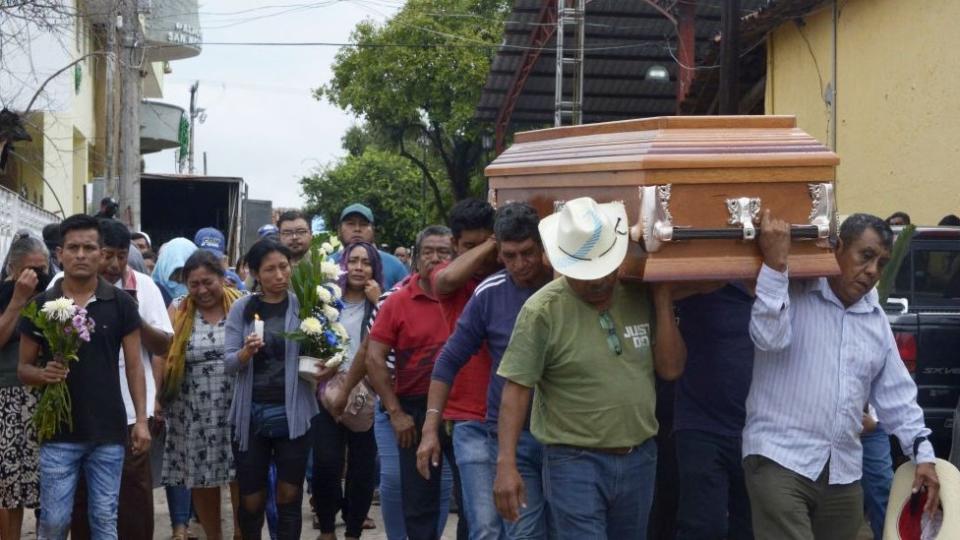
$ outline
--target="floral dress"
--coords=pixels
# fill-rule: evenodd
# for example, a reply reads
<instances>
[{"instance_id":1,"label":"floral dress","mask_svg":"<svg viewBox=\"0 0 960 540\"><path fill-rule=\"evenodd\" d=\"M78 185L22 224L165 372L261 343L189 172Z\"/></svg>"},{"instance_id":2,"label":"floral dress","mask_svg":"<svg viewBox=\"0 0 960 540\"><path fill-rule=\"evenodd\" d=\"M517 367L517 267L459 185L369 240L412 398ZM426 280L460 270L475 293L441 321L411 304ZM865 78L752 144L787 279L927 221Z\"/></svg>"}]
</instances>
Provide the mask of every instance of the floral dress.
<instances>
[{"instance_id":1,"label":"floral dress","mask_svg":"<svg viewBox=\"0 0 960 540\"><path fill-rule=\"evenodd\" d=\"M188 488L216 487L225 485L235 478L231 445L231 429L229 413L235 380L235 376L226 374L224 368L224 339L225 319L213 325L206 322L198 309L195 316L192 334L186 348L184 377L179 395L165 410L167 427L162 474L162 484L168 486L184 486Z\"/></svg>"}]
</instances>

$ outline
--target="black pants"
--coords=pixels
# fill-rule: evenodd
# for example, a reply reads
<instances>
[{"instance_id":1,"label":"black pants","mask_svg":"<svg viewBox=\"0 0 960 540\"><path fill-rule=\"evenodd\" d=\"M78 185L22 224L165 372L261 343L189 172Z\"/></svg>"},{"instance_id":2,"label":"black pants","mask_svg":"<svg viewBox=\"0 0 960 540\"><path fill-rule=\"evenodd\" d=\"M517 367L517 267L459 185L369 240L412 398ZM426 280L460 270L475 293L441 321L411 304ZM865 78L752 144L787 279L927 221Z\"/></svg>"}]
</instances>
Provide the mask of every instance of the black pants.
<instances>
[{"instance_id":1,"label":"black pants","mask_svg":"<svg viewBox=\"0 0 960 540\"><path fill-rule=\"evenodd\" d=\"M376 444L372 428L365 432L352 432L336 422L330 414L321 406L319 414L313 418L311 438L313 447L313 491L314 505L322 534L335 532L335 515L342 508L346 525L345 537L360 538L362 531L363 523L371 505L376 478ZM347 464L345 492L341 487L341 477L346 456Z\"/></svg>"},{"instance_id":2,"label":"black pants","mask_svg":"<svg viewBox=\"0 0 960 540\"><path fill-rule=\"evenodd\" d=\"M681 430L674 432L679 473L678 540L749 540L753 538L751 522L750 503L746 489L741 458L741 440L739 436L728 437L695 430Z\"/></svg>"},{"instance_id":3,"label":"black pants","mask_svg":"<svg viewBox=\"0 0 960 540\"><path fill-rule=\"evenodd\" d=\"M409 540L437 540L443 531L437 531L437 524L439 516L440 500L441 468L432 466L429 480L422 477L416 468L416 458L417 444L412 447L399 449L400 467L404 517ZM458 539L465 539L467 528L466 517L463 508L458 471L453 450L452 440L446 430L440 429L440 440L444 458L448 460L454 476L454 493L460 510L458 528ZM400 404L404 411L413 418L417 432L421 434L426 414L426 397L421 398L400 398Z\"/></svg>"},{"instance_id":4,"label":"black pants","mask_svg":"<svg viewBox=\"0 0 960 540\"><path fill-rule=\"evenodd\" d=\"M305 476L307 457L309 450L309 437L305 435L294 439L284 437L272 438L257 434L255 425L251 425L247 451L240 451L236 441L233 446L238 484L241 498L238 515L242 538L246 540L257 540L261 538L268 485L268 473L271 460L277 465L278 493L282 490L281 482L294 487L300 491L295 501L287 501L283 504L278 503L278 537L282 540L299 539L302 525L301 505L302 501L302 487ZM249 503L250 498L259 499L253 509Z\"/></svg>"}]
</instances>

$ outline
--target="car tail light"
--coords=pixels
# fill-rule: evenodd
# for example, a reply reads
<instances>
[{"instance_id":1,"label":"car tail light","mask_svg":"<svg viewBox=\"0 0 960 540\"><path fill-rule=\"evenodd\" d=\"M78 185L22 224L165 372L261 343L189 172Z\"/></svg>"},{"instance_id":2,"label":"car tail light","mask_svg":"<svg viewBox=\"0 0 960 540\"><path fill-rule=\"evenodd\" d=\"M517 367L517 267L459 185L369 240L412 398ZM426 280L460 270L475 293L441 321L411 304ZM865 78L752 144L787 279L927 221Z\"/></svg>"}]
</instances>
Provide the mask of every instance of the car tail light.
<instances>
[{"instance_id":1,"label":"car tail light","mask_svg":"<svg viewBox=\"0 0 960 540\"><path fill-rule=\"evenodd\" d=\"M899 332L895 332L895 339L900 356L910 373L914 373L916 369L917 351L917 344L916 337L913 333Z\"/></svg>"}]
</instances>

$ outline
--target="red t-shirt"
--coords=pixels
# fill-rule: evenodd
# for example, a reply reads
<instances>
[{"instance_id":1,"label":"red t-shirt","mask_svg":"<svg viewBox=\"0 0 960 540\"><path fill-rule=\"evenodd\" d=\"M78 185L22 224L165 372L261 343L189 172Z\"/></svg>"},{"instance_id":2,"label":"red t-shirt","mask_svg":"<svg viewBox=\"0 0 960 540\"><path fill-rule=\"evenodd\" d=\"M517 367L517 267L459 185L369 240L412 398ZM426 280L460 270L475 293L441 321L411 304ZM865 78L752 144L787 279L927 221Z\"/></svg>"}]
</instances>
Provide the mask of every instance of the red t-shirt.
<instances>
[{"instance_id":1,"label":"red t-shirt","mask_svg":"<svg viewBox=\"0 0 960 540\"><path fill-rule=\"evenodd\" d=\"M438 301L425 293L418 284L419 276L414 274L408 283L389 296L380 309L370 333L370 338L391 347L396 355L394 390L398 397L425 397L428 393L434 363L449 334Z\"/></svg>"},{"instance_id":2,"label":"red t-shirt","mask_svg":"<svg viewBox=\"0 0 960 540\"><path fill-rule=\"evenodd\" d=\"M461 369L454 380L443 416L447 420L472 420L483 421L486 416L487 393L492 361L485 342L482 347ZM458 320L474 291L482 280L472 277L468 283L453 293L439 298L441 308L449 335L454 332ZM431 275L432 284L439 273L448 263L436 266Z\"/></svg>"}]
</instances>

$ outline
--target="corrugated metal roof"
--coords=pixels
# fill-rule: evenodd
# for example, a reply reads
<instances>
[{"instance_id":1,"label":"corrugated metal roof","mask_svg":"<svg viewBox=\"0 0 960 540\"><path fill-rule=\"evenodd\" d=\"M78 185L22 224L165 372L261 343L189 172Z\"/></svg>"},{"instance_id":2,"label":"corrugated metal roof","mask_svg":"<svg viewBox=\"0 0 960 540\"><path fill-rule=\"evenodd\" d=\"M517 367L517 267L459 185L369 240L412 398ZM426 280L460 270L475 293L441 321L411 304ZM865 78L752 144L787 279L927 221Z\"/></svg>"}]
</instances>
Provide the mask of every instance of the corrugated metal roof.
<instances>
[{"instance_id":1,"label":"corrugated metal roof","mask_svg":"<svg viewBox=\"0 0 960 540\"><path fill-rule=\"evenodd\" d=\"M672 52L676 47L676 31L672 23L651 5L639 0L588 0L586 9L583 123L675 114L677 65ZM477 118L486 121L494 121L520 65L538 21L543 2L553 3L557 0L515 0L513 9L507 20L502 45L493 61L477 109ZM513 125L534 125L551 124L553 120L556 42L554 36L543 49L510 118ZM709 44L720 28L721 0L699 0L696 13L697 60L704 58L710 49ZM671 75L670 82L644 81L647 68L656 64L666 67ZM745 15L766 4L768 0L740 0ZM565 35L565 43L575 43L572 28ZM572 74L565 73L565 81L572 82Z\"/></svg>"}]
</instances>

